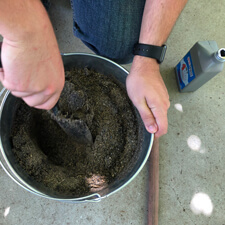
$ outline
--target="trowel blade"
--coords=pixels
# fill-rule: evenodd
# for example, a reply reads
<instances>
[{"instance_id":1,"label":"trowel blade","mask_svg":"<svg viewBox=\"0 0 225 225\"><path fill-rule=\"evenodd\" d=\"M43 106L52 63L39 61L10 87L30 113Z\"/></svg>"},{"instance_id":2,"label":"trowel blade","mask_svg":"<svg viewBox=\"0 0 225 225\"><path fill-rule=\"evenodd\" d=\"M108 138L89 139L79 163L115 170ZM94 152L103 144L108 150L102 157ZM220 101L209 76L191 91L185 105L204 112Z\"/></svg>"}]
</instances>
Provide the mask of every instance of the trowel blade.
<instances>
[{"instance_id":1,"label":"trowel blade","mask_svg":"<svg viewBox=\"0 0 225 225\"><path fill-rule=\"evenodd\" d=\"M80 143L87 144L92 144L93 142L92 135L87 125L83 120L79 119L74 120L72 119L60 118L60 120L57 120L58 123L63 130L76 141Z\"/></svg>"}]
</instances>

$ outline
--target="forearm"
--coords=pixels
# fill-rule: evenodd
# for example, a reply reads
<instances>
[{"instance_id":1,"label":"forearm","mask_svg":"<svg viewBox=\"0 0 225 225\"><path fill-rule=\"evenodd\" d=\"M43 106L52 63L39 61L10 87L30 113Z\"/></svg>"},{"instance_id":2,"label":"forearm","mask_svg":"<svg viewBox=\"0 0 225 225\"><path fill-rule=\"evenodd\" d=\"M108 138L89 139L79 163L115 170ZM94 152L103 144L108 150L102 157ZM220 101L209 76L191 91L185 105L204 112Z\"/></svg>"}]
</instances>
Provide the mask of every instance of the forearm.
<instances>
[{"instance_id":1,"label":"forearm","mask_svg":"<svg viewBox=\"0 0 225 225\"><path fill-rule=\"evenodd\" d=\"M8 40L13 41L27 40L33 36L35 32L41 32L45 33L45 30L49 30L51 28L51 24L49 20L48 16L40 0L10 0L4 1L6 0L0 0L0 34Z\"/></svg>"},{"instance_id":2,"label":"forearm","mask_svg":"<svg viewBox=\"0 0 225 225\"><path fill-rule=\"evenodd\" d=\"M167 111L170 105L168 92L161 76L159 69L159 65L155 59L141 56L135 55L131 69L126 83L128 94L130 98L138 110L147 130L151 133L155 133L155 137L159 137L167 132L168 123L167 118ZM142 20L141 30L139 39L139 43L161 46L165 43L178 17L188 0L146 0L144 12Z\"/></svg>"},{"instance_id":3,"label":"forearm","mask_svg":"<svg viewBox=\"0 0 225 225\"><path fill-rule=\"evenodd\" d=\"M51 109L57 102L64 85L65 76L63 64L54 31L46 11L43 6L40 0L0 0L0 34L4 37L1 54L2 68L0 71L0 80L3 86L9 90L10 90L13 95L21 98L30 106L43 109Z\"/></svg>"},{"instance_id":4,"label":"forearm","mask_svg":"<svg viewBox=\"0 0 225 225\"><path fill-rule=\"evenodd\" d=\"M143 16L141 30L139 40L140 43L156 45L161 46L167 39L177 19L188 0L146 0L146 2Z\"/></svg>"}]
</instances>

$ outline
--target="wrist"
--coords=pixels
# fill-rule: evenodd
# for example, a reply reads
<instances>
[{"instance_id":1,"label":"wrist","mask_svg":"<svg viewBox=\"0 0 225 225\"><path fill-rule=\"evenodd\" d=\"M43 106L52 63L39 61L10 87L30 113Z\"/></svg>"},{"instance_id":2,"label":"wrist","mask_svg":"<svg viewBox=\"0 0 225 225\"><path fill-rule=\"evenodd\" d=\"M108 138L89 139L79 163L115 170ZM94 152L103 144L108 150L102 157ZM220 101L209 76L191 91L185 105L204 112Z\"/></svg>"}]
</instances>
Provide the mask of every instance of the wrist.
<instances>
[{"instance_id":1,"label":"wrist","mask_svg":"<svg viewBox=\"0 0 225 225\"><path fill-rule=\"evenodd\" d=\"M165 43L166 39L164 38L159 38L159 35L156 35L149 32L150 33L141 33L139 39L139 43L144 43L150 45L162 46Z\"/></svg>"},{"instance_id":2,"label":"wrist","mask_svg":"<svg viewBox=\"0 0 225 225\"><path fill-rule=\"evenodd\" d=\"M133 53L134 55L138 55L151 58L156 59L159 64L161 64L163 62L166 52L167 46L165 45L159 46L146 44L140 43L135 44L135 45L133 49Z\"/></svg>"},{"instance_id":3,"label":"wrist","mask_svg":"<svg viewBox=\"0 0 225 225\"><path fill-rule=\"evenodd\" d=\"M156 60L152 58L145 57L143 56L135 55L133 60L132 67L139 68L139 69L141 68L145 68L150 69L155 71L159 71L159 65L157 61L158 60Z\"/></svg>"}]
</instances>

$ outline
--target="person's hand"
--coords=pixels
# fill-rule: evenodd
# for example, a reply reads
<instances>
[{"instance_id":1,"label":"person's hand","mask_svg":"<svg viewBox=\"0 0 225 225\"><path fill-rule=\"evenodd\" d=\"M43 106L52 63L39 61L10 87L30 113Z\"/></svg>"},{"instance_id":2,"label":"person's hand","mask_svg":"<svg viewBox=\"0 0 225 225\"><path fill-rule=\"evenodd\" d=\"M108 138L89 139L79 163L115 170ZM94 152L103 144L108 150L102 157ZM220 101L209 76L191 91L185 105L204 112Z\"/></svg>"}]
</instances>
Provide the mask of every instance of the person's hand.
<instances>
[{"instance_id":1,"label":"person's hand","mask_svg":"<svg viewBox=\"0 0 225 225\"><path fill-rule=\"evenodd\" d=\"M151 133L155 133L155 137L159 137L167 133L168 123L167 116L167 112L170 105L168 92L162 78L159 70L159 66L156 61L156 60L144 57L139 56L135 56L130 72L127 78L126 83L128 95L139 112L147 131Z\"/></svg>"},{"instance_id":2,"label":"person's hand","mask_svg":"<svg viewBox=\"0 0 225 225\"><path fill-rule=\"evenodd\" d=\"M33 9L30 16L27 20L30 20L31 28L29 24L24 25L27 29L24 34L22 34L15 36L8 34L4 37L2 47L1 57L3 69L0 70L0 80L3 86L9 90L10 90L13 95L21 98L30 106L42 109L51 109L57 102L64 85L65 77L63 64L54 32L52 26L42 5L36 5L40 8ZM40 15L34 15L38 11ZM22 25L21 29L23 29Z\"/></svg>"}]
</instances>

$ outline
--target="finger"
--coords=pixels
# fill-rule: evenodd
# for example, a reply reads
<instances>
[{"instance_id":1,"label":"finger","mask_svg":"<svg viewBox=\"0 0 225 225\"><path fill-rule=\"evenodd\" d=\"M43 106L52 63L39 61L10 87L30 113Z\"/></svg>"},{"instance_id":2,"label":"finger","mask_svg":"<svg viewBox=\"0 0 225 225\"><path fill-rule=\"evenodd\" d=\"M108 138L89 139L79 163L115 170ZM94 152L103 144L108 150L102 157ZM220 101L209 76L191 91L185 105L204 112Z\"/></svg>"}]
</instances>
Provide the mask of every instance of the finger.
<instances>
[{"instance_id":1,"label":"finger","mask_svg":"<svg viewBox=\"0 0 225 225\"><path fill-rule=\"evenodd\" d=\"M35 108L39 109L43 109L48 110L52 109L56 104L57 103L60 96L61 95L57 94L53 96L44 103L40 105L35 106Z\"/></svg>"},{"instance_id":2,"label":"finger","mask_svg":"<svg viewBox=\"0 0 225 225\"><path fill-rule=\"evenodd\" d=\"M152 112L156 120L156 122L158 126L158 130L155 134L155 137L159 137L167 133L168 126L167 111L164 111L160 108L154 108L153 107Z\"/></svg>"},{"instance_id":3,"label":"finger","mask_svg":"<svg viewBox=\"0 0 225 225\"><path fill-rule=\"evenodd\" d=\"M151 133L153 133L157 132L158 128L155 118L151 110L148 106L146 102L142 102L142 104L136 105L136 107L138 110L145 126L147 131Z\"/></svg>"},{"instance_id":4,"label":"finger","mask_svg":"<svg viewBox=\"0 0 225 225\"><path fill-rule=\"evenodd\" d=\"M11 94L17 97L23 98L26 97L34 95L36 93L31 92L33 93L29 92L25 92L11 91Z\"/></svg>"},{"instance_id":5,"label":"finger","mask_svg":"<svg viewBox=\"0 0 225 225\"><path fill-rule=\"evenodd\" d=\"M23 99L25 103L32 107L37 107L35 106L41 105L48 101L53 95L44 95L42 91L41 93L36 94L27 96L28 97L24 97L21 99Z\"/></svg>"}]
</instances>

